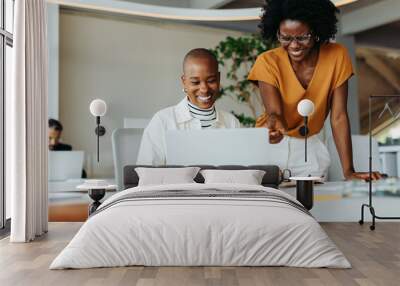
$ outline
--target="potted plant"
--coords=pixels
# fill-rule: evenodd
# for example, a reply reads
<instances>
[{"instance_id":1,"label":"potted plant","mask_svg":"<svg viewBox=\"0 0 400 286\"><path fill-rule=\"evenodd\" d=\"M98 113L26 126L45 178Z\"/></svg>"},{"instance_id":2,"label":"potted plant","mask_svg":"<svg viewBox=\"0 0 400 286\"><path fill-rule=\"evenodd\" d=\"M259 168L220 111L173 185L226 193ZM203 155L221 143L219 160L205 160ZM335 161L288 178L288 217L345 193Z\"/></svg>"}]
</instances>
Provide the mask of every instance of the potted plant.
<instances>
[{"instance_id":1,"label":"potted plant","mask_svg":"<svg viewBox=\"0 0 400 286\"><path fill-rule=\"evenodd\" d=\"M251 112L251 116L247 116L244 114L238 114L233 111L232 112L238 119L244 127L254 127L257 115L256 112L256 104L262 104L257 86L247 80L247 76L258 55L267 50L275 48L275 44L271 42L265 42L259 34L251 34L235 38L229 37L222 41L212 50L216 56L220 65L224 66L227 70L226 79L227 84L221 87L220 97L227 95L235 97L238 101L247 105Z\"/></svg>"}]
</instances>

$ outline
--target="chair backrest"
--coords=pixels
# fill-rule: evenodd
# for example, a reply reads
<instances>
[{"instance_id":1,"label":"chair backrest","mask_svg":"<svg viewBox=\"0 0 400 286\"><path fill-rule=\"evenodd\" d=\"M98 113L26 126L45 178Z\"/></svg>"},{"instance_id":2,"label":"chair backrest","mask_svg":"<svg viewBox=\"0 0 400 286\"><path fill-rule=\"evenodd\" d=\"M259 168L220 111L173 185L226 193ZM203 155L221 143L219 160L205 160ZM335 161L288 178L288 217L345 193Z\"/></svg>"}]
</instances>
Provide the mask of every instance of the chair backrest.
<instances>
[{"instance_id":1,"label":"chair backrest","mask_svg":"<svg viewBox=\"0 0 400 286\"><path fill-rule=\"evenodd\" d=\"M353 160L354 166L356 171L363 172L369 172L369 135L351 135L352 140ZM331 164L328 170L328 181L339 181L344 180L340 159L332 136L328 138L327 147L330 154L331 160ZM381 163L379 157L378 143L376 139L372 138L372 171L381 171Z\"/></svg>"},{"instance_id":2,"label":"chair backrest","mask_svg":"<svg viewBox=\"0 0 400 286\"><path fill-rule=\"evenodd\" d=\"M139 150L141 140L144 129L142 128L121 128L119 129L115 129L112 134L112 146L113 152L114 168L115 180L118 187L118 191L123 190L123 172L124 166L129 165L135 165L137 158Z\"/></svg>"}]
</instances>

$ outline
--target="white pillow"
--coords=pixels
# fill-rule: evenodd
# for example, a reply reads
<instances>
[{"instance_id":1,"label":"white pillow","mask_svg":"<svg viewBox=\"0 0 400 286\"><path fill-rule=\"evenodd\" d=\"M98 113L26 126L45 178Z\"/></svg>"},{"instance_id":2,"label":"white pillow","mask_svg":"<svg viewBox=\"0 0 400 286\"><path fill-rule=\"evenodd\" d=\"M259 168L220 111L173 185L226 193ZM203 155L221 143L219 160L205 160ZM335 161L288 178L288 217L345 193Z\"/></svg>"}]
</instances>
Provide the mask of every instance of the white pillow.
<instances>
[{"instance_id":1,"label":"white pillow","mask_svg":"<svg viewBox=\"0 0 400 286\"><path fill-rule=\"evenodd\" d=\"M221 170L207 169L200 172L204 178L206 183L227 183L257 185L261 185L264 176L266 172L261 170Z\"/></svg>"},{"instance_id":2,"label":"white pillow","mask_svg":"<svg viewBox=\"0 0 400 286\"><path fill-rule=\"evenodd\" d=\"M178 184L191 183L195 183L194 179L201 168L197 167L193 167L173 168L154 168L136 167L135 170L139 177L139 186L152 185Z\"/></svg>"}]
</instances>

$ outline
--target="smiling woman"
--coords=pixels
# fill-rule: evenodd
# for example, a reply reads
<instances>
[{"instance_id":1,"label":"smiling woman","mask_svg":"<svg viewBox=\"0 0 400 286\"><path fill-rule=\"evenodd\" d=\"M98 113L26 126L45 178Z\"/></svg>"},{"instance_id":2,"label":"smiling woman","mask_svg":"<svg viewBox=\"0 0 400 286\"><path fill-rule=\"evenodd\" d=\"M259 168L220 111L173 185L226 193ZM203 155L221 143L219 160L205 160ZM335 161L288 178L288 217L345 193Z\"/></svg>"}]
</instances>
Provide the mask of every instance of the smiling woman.
<instances>
[{"instance_id":1,"label":"smiling woman","mask_svg":"<svg viewBox=\"0 0 400 286\"><path fill-rule=\"evenodd\" d=\"M347 51L343 46L329 41L334 38L337 31L337 19L336 15L339 11L330 0L311 0L307 1L283 0L267 0L260 25L263 38L267 40L276 40L280 43L280 47L263 53L259 56L248 77L259 86L266 112L258 119L257 126L263 126L269 128L269 139L271 143L278 143L286 139L289 143L288 168L298 175L308 175L315 171L312 175L325 175L330 162L329 155L325 146L319 140L317 135L321 130L329 113L331 114L331 123L334 140L342 163L343 174L346 179L367 179L370 174L356 172L353 165L352 150L349 121L347 111L348 81L353 74L352 64ZM297 104L304 99L311 100L315 106L315 111L310 118L309 127L305 132L301 132L303 127L302 118L297 112ZM301 161L304 133L309 135L312 142L309 149L312 153L310 162ZM376 179L380 177L379 173L374 173L372 178Z\"/></svg>"},{"instance_id":2,"label":"smiling woman","mask_svg":"<svg viewBox=\"0 0 400 286\"><path fill-rule=\"evenodd\" d=\"M219 92L220 82L220 75L218 71L218 63L214 55L209 51L205 49L194 49L185 56L183 64L183 69L184 73L181 78L184 87L184 91L188 96L190 102L199 108L204 109L210 109L214 104Z\"/></svg>"},{"instance_id":3,"label":"smiling woman","mask_svg":"<svg viewBox=\"0 0 400 286\"><path fill-rule=\"evenodd\" d=\"M217 109L214 105L216 99L219 93L220 79L217 59L213 53L206 49L202 48L197 48L188 52L184 58L183 65L183 74L181 77L183 88L183 92L187 95L177 105L160 110L153 117L144 131L138 156L137 164L144 165L166 165L166 141L165 136L168 130L195 130L207 128L236 128L240 127L239 121L230 113Z\"/></svg>"}]
</instances>

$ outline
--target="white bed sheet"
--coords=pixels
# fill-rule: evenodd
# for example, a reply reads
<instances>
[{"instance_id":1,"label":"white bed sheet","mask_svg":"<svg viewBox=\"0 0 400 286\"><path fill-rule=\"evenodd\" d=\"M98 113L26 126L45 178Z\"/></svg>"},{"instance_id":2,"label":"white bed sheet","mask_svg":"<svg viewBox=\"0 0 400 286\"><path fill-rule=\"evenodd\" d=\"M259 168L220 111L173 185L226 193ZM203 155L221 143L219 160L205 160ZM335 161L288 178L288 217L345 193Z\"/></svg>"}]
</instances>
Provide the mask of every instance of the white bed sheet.
<instances>
[{"instance_id":1,"label":"white bed sheet","mask_svg":"<svg viewBox=\"0 0 400 286\"><path fill-rule=\"evenodd\" d=\"M89 218L72 240L51 264L50 269L108 267L135 265L156 266L278 266L351 268L350 264L313 217L289 205L260 199L232 198L196 198L149 199L126 201L113 205ZM120 197L135 192L174 190L201 190L205 188L217 188L223 190L263 190L286 197L296 202L293 197L278 190L261 186L232 184L181 184L173 185L135 187L116 194L108 199L101 205L100 209Z\"/></svg>"}]
</instances>

